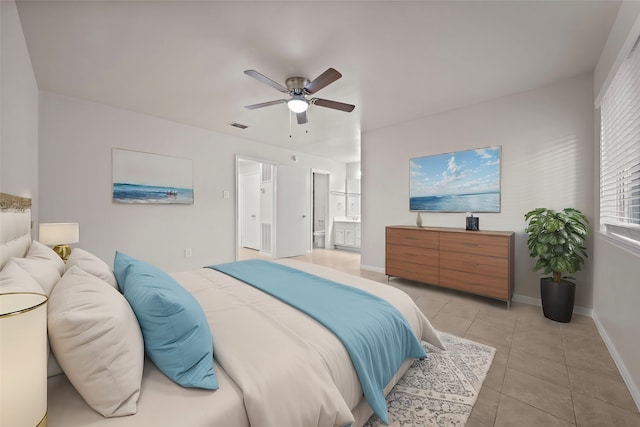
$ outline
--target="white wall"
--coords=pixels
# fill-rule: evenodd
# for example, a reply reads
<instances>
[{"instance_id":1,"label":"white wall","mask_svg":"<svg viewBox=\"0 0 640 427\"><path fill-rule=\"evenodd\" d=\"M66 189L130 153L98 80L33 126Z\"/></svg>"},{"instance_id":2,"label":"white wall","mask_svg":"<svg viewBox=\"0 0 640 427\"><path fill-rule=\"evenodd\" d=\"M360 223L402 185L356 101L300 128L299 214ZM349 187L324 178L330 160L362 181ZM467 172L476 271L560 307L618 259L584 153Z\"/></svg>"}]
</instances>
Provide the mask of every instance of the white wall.
<instances>
[{"instance_id":1,"label":"white wall","mask_svg":"<svg viewBox=\"0 0 640 427\"><path fill-rule=\"evenodd\" d=\"M290 151L111 107L49 93L40 92L40 190L41 222L80 222L80 246L112 264L115 249L152 263L169 272L234 260L235 256L235 155L239 154L293 166L292 154L297 156L296 167L321 169L331 172L331 188L344 188L346 164ZM194 205L180 205L113 204L111 200L111 147L155 153L193 159L194 177ZM188 247L193 249L193 256L185 259L183 250ZM223 199L223 191L229 191L230 199Z\"/></svg>"},{"instance_id":2,"label":"white wall","mask_svg":"<svg viewBox=\"0 0 640 427\"><path fill-rule=\"evenodd\" d=\"M16 7L14 1L0 1L0 92L1 96L0 111L0 191L6 193L32 198L32 216L37 219L38 212L38 89Z\"/></svg>"},{"instance_id":3,"label":"white wall","mask_svg":"<svg viewBox=\"0 0 640 427\"><path fill-rule=\"evenodd\" d=\"M346 175L347 180L352 179L360 179L361 177L361 162L351 162L346 164L346 171L347 177Z\"/></svg>"},{"instance_id":4,"label":"white wall","mask_svg":"<svg viewBox=\"0 0 640 427\"><path fill-rule=\"evenodd\" d=\"M640 341L638 335L640 320L640 290L638 286L640 274L640 249L628 250L615 243L598 230L594 243L593 271L594 293L593 317L637 405L640 409ZM611 76L614 75L620 63L636 40L640 32L640 2L624 1L594 73L594 87L597 93L603 93L606 89ZM598 188L596 180L594 186L595 210L599 209ZM598 146L596 143L595 152L596 168L598 164ZM598 111L595 117L599 120Z\"/></svg>"},{"instance_id":5,"label":"white wall","mask_svg":"<svg viewBox=\"0 0 640 427\"><path fill-rule=\"evenodd\" d=\"M640 3L636 0L625 0L621 4L613 26L610 31L609 35L594 71L593 85L597 104L598 104L620 65L633 45L636 41L638 32L640 31Z\"/></svg>"},{"instance_id":6,"label":"white wall","mask_svg":"<svg viewBox=\"0 0 640 427\"><path fill-rule=\"evenodd\" d=\"M399 224L413 225L417 214L409 212L409 159L427 155L498 145L502 145L501 213L479 214L481 230L510 230L516 232L515 262L516 266L515 292L519 297L539 299L539 274L531 271L534 263L527 255L524 214L533 208L544 207L555 209L574 207L583 211L589 218L593 217L594 142L593 133L593 101L592 78L590 74L563 81L551 86L502 98L477 105L367 133L362 136L362 263L365 268L383 269L385 252L385 226ZM578 280L576 305L588 308L592 306L591 262L587 262L585 270L575 276ZM422 213L423 224L429 226L464 227L465 213Z\"/></svg>"},{"instance_id":7,"label":"white wall","mask_svg":"<svg viewBox=\"0 0 640 427\"><path fill-rule=\"evenodd\" d=\"M638 337L640 322L640 290L638 286L640 274L640 257L637 252L633 253L617 246L599 233L595 239L594 258L594 299L593 316L601 335L618 366L623 377L636 403L640 409L640 341Z\"/></svg>"}]
</instances>

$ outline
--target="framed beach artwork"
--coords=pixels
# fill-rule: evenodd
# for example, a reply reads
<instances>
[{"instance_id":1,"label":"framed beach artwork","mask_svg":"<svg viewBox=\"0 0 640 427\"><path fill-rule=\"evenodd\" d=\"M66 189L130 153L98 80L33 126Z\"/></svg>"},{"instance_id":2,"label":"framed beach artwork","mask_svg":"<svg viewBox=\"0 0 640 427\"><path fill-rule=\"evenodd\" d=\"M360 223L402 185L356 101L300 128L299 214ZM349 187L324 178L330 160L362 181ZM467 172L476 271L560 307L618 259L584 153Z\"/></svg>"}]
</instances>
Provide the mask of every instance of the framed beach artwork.
<instances>
[{"instance_id":1,"label":"framed beach artwork","mask_svg":"<svg viewBox=\"0 0 640 427\"><path fill-rule=\"evenodd\" d=\"M163 155L112 148L112 201L118 203L173 204L193 204L193 160Z\"/></svg>"},{"instance_id":2,"label":"framed beach artwork","mask_svg":"<svg viewBox=\"0 0 640 427\"><path fill-rule=\"evenodd\" d=\"M490 147L414 158L410 160L410 210L426 212L500 212L500 182L501 160L501 146Z\"/></svg>"}]
</instances>

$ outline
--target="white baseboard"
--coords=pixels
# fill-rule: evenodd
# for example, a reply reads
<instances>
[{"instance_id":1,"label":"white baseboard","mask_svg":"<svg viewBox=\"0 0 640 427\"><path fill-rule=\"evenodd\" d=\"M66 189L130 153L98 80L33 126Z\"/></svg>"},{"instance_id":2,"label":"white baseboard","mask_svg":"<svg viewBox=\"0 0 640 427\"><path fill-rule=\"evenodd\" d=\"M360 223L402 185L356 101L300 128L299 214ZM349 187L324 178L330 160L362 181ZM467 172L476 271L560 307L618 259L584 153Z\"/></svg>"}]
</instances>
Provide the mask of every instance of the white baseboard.
<instances>
[{"instance_id":1,"label":"white baseboard","mask_svg":"<svg viewBox=\"0 0 640 427\"><path fill-rule=\"evenodd\" d=\"M383 268L365 265L362 265L361 263L360 268L364 270L376 272L385 274L385 269Z\"/></svg>"},{"instance_id":2,"label":"white baseboard","mask_svg":"<svg viewBox=\"0 0 640 427\"><path fill-rule=\"evenodd\" d=\"M518 294L514 294L512 298L513 301L519 302L540 307L542 306L540 298L536 298ZM593 309L579 306L574 306L573 313L583 315L590 317L592 317Z\"/></svg>"},{"instance_id":3,"label":"white baseboard","mask_svg":"<svg viewBox=\"0 0 640 427\"><path fill-rule=\"evenodd\" d=\"M599 320L596 313L593 313L592 317L600 335L615 363L636 405L640 412L640 386L637 384L629 373L624 362L617 351L617 350L606 330Z\"/></svg>"},{"instance_id":4,"label":"white baseboard","mask_svg":"<svg viewBox=\"0 0 640 427\"><path fill-rule=\"evenodd\" d=\"M512 301L518 302L530 305L532 305L540 307L541 305L541 301L539 298L535 298L523 295L515 294L514 294L512 298Z\"/></svg>"}]
</instances>

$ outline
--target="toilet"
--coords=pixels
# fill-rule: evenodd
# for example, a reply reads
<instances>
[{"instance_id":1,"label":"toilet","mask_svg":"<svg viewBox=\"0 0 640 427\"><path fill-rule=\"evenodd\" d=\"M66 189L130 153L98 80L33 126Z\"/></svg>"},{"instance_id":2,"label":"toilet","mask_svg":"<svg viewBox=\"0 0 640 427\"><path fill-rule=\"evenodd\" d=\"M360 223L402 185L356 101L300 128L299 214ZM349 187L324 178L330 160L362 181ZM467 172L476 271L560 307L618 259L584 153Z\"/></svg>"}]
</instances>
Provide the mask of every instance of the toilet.
<instances>
[{"instance_id":1,"label":"toilet","mask_svg":"<svg viewBox=\"0 0 640 427\"><path fill-rule=\"evenodd\" d=\"M317 231L313 232L313 247L316 248L325 248L325 231Z\"/></svg>"}]
</instances>

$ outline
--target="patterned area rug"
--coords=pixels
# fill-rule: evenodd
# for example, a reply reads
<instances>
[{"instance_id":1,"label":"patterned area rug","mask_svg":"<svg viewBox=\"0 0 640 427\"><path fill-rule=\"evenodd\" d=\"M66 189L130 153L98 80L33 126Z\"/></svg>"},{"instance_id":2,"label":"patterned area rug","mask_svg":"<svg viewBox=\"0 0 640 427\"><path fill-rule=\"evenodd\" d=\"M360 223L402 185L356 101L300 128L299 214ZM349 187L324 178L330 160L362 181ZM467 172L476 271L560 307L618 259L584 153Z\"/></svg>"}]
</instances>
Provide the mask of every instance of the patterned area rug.
<instances>
[{"instance_id":1,"label":"patterned area rug","mask_svg":"<svg viewBox=\"0 0 640 427\"><path fill-rule=\"evenodd\" d=\"M422 343L429 357L423 360L416 360L404 376L386 397L391 427L464 426L472 410L483 382L491 365L495 352L495 348L440 332L440 338L446 347L446 352L425 342ZM381 427L386 425L374 414L363 427Z\"/></svg>"}]
</instances>

